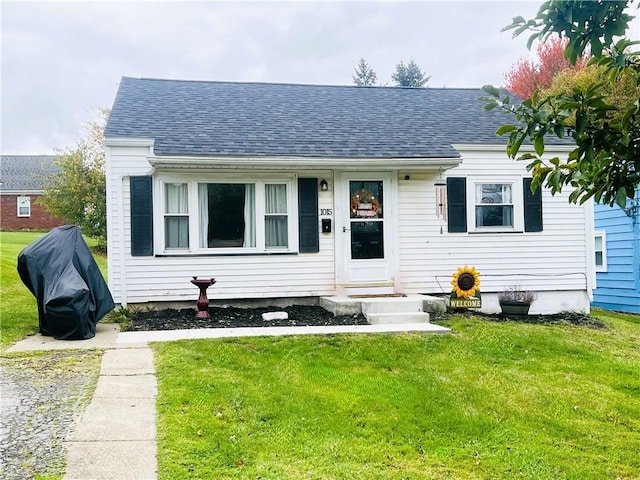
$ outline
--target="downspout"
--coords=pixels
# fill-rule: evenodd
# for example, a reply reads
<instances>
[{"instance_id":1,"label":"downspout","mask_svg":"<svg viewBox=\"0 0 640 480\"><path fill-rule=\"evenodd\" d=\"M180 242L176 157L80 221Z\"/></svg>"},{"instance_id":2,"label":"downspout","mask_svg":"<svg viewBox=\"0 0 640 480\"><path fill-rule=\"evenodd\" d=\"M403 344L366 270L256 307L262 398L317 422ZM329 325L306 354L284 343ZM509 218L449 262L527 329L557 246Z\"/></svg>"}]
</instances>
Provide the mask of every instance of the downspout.
<instances>
[{"instance_id":1,"label":"downspout","mask_svg":"<svg viewBox=\"0 0 640 480\"><path fill-rule=\"evenodd\" d=\"M585 221L586 253L586 277L587 283L586 285L589 302L593 302L593 293L596 283L595 261L595 257L594 253L595 249L595 238L594 240L595 230L594 207L593 199L590 199L585 205L584 209Z\"/></svg>"},{"instance_id":2,"label":"downspout","mask_svg":"<svg viewBox=\"0 0 640 480\"><path fill-rule=\"evenodd\" d=\"M120 304L123 308L127 306L127 283L126 260L125 224L124 203L124 181L129 177L121 176L118 183L118 196L120 204L119 212L120 236L120 286L121 292L120 297Z\"/></svg>"}]
</instances>

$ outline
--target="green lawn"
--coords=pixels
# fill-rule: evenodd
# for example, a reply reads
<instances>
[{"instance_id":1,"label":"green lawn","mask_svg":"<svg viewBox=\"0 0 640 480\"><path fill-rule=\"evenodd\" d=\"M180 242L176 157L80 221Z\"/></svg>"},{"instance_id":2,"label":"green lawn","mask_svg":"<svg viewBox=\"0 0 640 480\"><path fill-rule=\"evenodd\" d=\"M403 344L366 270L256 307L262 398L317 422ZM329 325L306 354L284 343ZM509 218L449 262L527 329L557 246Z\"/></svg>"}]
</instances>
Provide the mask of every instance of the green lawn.
<instances>
[{"instance_id":1,"label":"green lawn","mask_svg":"<svg viewBox=\"0 0 640 480\"><path fill-rule=\"evenodd\" d=\"M38 329L38 318L35 298L23 284L17 272L17 256L24 247L44 234L40 232L12 232L0 231L0 284L1 288L0 305L0 345L3 350L13 343L29 335L37 333ZM106 256L93 254L101 270L106 278ZM95 245L94 241L87 239L87 243L91 246Z\"/></svg>"},{"instance_id":2,"label":"green lawn","mask_svg":"<svg viewBox=\"0 0 640 480\"><path fill-rule=\"evenodd\" d=\"M158 455L160 479L513 479L640 479L640 316L597 311L593 314L607 323L608 329L490 322L478 318L452 317L446 324L456 332L450 335L350 335L186 341L155 344L158 380ZM35 300L17 276L16 261L19 250L42 234L0 232L1 287L0 329L3 348L37 330L38 323ZM102 270L106 272L106 258L95 256Z\"/></svg>"},{"instance_id":3,"label":"green lawn","mask_svg":"<svg viewBox=\"0 0 640 480\"><path fill-rule=\"evenodd\" d=\"M155 344L159 390L158 404L159 479L514 479L640 479L640 326L636 316L596 312L608 325L607 329L491 322L454 316L447 324L456 332L450 335L355 335L186 341Z\"/></svg>"}]
</instances>

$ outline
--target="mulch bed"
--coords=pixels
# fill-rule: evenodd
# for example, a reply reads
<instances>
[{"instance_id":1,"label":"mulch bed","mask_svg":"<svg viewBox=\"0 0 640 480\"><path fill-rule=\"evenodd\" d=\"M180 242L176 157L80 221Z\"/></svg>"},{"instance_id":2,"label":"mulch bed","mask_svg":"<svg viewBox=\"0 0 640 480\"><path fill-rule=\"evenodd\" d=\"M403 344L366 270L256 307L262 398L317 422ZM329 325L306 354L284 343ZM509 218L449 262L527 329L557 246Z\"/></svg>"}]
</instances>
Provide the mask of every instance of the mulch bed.
<instances>
[{"instance_id":1,"label":"mulch bed","mask_svg":"<svg viewBox=\"0 0 640 480\"><path fill-rule=\"evenodd\" d=\"M177 310L173 309L141 311L134 311L128 315L129 321L122 331L142 331L211 328L260 327L289 326L363 325L368 324L363 314L336 316L319 306L304 306L296 305L282 308L276 307L255 308L209 307L210 319L196 319L196 309L190 308ZM571 312L549 315L508 316L500 314L483 314L471 311L460 311L455 314L495 322L517 321L522 323L579 325L594 328L607 328L604 323L587 315ZM288 319L263 320L262 315L266 312L287 312ZM449 314L431 314L431 321L435 323L447 321Z\"/></svg>"},{"instance_id":2,"label":"mulch bed","mask_svg":"<svg viewBox=\"0 0 640 480\"><path fill-rule=\"evenodd\" d=\"M319 306L299 306L254 308L220 307L209 307L210 319L200 319L195 317L197 310L190 308L177 310L173 309L134 312L129 318L128 324L122 331L170 330L178 329L217 328L294 326L356 325L366 325L367 321L362 314L337 316ZM288 313L288 319L263 320L262 314L267 312L284 312Z\"/></svg>"},{"instance_id":3,"label":"mulch bed","mask_svg":"<svg viewBox=\"0 0 640 480\"><path fill-rule=\"evenodd\" d=\"M557 314L539 315L532 314L524 315L486 314L467 310L465 311L454 312L458 315L469 317L481 318L488 321L497 322L507 322L511 321L534 324L561 325L572 325L603 329L607 327L605 323L597 319L581 313L575 312L562 312ZM444 314L441 318L446 318L450 314ZM437 321L438 315L435 320L432 315L432 321Z\"/></svg>"}]
</instances>

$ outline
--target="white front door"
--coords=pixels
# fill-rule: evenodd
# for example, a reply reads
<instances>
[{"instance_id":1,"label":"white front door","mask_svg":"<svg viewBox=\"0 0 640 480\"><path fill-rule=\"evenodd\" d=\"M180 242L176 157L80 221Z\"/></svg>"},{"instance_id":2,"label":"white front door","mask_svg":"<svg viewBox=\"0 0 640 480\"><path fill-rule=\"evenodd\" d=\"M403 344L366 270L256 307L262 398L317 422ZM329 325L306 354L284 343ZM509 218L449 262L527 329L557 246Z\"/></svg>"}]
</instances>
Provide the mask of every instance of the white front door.
<instances>
[{"instance_id":1,"label":"white front door","mask_svg":"<svg viewBox=\"0 0 640 480\"><path fill-rule=\"evenodd\" d=\"M387 293L393 291L392 248L393 238L391 234L394 196L390 173L363 173L345 172L340 176L337 203L337 211L339 222L337 230L336 254L338 281L339 286L354 293L368 293L367 288L373 293L386 289Z\"/></svg>"}]
</instances>

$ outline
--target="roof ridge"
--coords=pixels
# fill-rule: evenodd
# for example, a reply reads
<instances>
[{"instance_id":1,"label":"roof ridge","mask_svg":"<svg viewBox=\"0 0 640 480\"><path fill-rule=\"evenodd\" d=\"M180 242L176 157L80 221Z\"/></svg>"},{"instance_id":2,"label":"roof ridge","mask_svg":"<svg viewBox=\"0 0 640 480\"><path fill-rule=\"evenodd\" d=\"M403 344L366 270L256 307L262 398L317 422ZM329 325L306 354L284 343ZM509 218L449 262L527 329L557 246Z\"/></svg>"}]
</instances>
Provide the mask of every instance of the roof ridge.
<instances>
[{"instance_id":1,"label":"roof ridge","mask_svg":"<svg viewBox=\"0 0 640 480\"><path fill-rule=\"evenodd\" d=\"M276 86L322 87L323 88L338 88L361 89L380 89L403 90L439 90L454 91L458 90L465 91L479 91L483 87L433 87L429 86L425 87L389 86L377 85L365 86L309 83L281 82L240 81L212 80L176 79L167 78L145 77L135 77L123 76L121 79L141 81L167 82L178 83L205 84L232 85L253 85Z\"/></svg>"}]
</instances>

